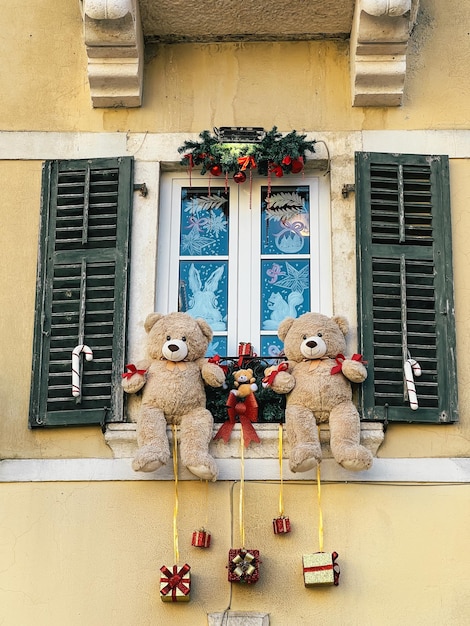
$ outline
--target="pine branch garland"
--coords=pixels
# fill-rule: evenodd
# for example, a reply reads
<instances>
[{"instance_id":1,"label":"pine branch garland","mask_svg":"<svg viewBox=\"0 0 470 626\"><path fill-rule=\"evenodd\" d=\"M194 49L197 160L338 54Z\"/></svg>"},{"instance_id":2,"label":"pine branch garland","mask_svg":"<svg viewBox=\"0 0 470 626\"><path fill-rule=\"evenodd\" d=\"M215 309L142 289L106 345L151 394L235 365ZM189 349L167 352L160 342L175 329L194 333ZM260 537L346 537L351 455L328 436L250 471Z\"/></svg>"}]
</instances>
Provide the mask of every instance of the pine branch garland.
<instances>
[{"instance_id":1,"label":"pine branch garland","mask_svg":"<svg viewBox=\"0 0 470 626\"><path fill-rule=\"evenodd\" d=\"M224 175L233 174L244 169L255 169L261 175L273 174L278 177L290 173L298 173L302 170L307 159L307 152L315 153L315 140L310 141L306 140L306 135L300 135L294 130L284 136L274 126L271 131L267 131L261 142L248 144L236 144L220 143L215 135L211 135L206 129L199 134L200 141L185 141L183 145L178 148L178 152L182 155L181 164L189 168L200 167L202 176L217 166ZM253 157L249 161L246 157Z\"/></svg>"}]
</instances>

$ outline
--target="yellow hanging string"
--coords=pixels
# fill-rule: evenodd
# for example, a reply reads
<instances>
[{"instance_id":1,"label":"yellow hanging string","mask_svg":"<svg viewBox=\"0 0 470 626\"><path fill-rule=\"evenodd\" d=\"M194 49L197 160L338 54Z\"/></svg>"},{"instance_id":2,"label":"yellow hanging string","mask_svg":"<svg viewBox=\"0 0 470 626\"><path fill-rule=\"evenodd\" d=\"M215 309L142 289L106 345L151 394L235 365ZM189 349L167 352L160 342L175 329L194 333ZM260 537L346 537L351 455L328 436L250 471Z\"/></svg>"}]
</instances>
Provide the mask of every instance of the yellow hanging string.
<instances>
[{"instance_id":1,"label":"yellow hanging string","mask_svg":"<svg viewBox=\"0 0 470 626\"><path fill-rule=\"evenodd\" d=\"M244 548L245 544L245 537L244 514L244 509L245 505L244 500L244 476L245 472L244 463L244 440L243 431L241 428L240 433L240 439L241 449L240 453L241 465L240 490L239 511L240 533L241 543L241 547Z\"/></svg>"},{"instance_id":2,"label":"yellow hanging string","mask_svg":"<svg viewBox=\"0 0 470 626\"><path fill-rule=\"evenodd\" d=\"M173 517L173 531L174 553L174 563L177 565L179 561L178 532L177 524L178 508L178 457L177 430L176 425L172 425L173 439L173 461L174 477L175 497Z\"/></svg>"},{"instance_id":3,"label":"yellow hanging string","mask_svg":"<svg viewBox=\"0 0 470 626\"><path fill-rule=\"evenodd\" d=\"M208 524L209 500L209 491L208 487L209 481L205 480L204 498L205 504L206 515L205 516L205 523L204 527L207 531Z\"/></svg>"},{"instance_id":4,"label":"yellow hanging string","mask_svg":"<svg viewBox=\"0 0 470 626\"><path fill-rule=\"evenodd\" d=\"M321 485L320 470L320 466L318 463L317 468L317 495L318 499L319 521L318 531L319 533L319 551L323 553L323 538L324 540L323 518L321 506Z\"/></svg>"},{"instance_id":5,"label":"yellow hanging string","mask_svg":"<svg viewBox=\"0 0 470 626\"><path fill-rule=\"evenodd\" d=\"M279 456L280 480L279 505L279 513L281 517L284 515L283 485L283 426L281 422L279 425L278 452Z\"/></svg>"}]
</instances>

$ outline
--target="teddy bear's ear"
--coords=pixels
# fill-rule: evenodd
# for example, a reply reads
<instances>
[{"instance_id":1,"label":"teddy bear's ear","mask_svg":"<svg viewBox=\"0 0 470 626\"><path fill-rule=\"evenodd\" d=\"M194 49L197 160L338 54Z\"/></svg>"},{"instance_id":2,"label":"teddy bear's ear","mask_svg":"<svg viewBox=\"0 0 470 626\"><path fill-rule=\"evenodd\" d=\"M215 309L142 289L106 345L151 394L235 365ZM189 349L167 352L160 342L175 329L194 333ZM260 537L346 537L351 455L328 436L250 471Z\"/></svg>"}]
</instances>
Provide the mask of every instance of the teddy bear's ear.
<instances>
[{"instance_id":1,"label":"teddy bear's ear","mask_svg":"<svg viewBox=\"0 0 470 626\"><path fill-rule=\"evenodd\" d=\"M338 325L338 326L343 334L344 335L348 334L349 329L349 325L348 321L345 317L341 316L336 316L331 319Z\"/></svg>"},{"instance_id":2,"label":"teddy bear's ear","mask_svg":"<svg viewBox=\"0 0 470 626\"><path fill-rule=\"evenodd\" d=\"M203 334L207 339L210 344L211 339L212 340L213 336L213 332L210 326L205 320L201 318L197 318L196 321L200 328Z\"/></svg>"},{"instance_id":3,"label":"teddy bear's ear","mask_svg":"<svg viewBox=\"0 0 470 626\"><path fill-rule=\"evenodd\" d=\"M144 327L147 333L149 333L151 329L159 319L160 319L165 316L164 315L160 313L150 313L146 318L144 323Z\"/></svg>"},{"instance_id":4,"label":"teddy bear's ear","mask_svg":"<svg viewBox=\"0 0 470 626\"><path fill-rule=\"evenodd\" d=\"M278 336L281 340L283 342L290 328L295 320L295 319L291 317L287 317L279 324L278 331Z\"/></svg>"}]
</instances>

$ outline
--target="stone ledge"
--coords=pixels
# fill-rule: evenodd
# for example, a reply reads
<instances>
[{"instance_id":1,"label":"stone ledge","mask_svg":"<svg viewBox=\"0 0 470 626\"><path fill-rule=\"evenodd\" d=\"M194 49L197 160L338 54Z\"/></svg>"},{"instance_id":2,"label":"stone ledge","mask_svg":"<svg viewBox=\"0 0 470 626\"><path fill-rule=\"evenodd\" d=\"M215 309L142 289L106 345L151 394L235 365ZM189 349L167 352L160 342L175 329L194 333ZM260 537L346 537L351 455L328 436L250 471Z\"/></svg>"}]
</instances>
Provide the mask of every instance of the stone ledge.
<instances>
[{"instance_id":1,"label":"stone ledge","mask_svg":"<svg viewBox=\"0 0 470 626\"><path fill-rule=\"evenodd\" d=\"M224 612L214 613L208 613L208 626L269 626L269 614L265 613L249 611L234 611L228 610Z\"/></svg>"},{"instance_id":2,"label":"stone ledge","mask_svg":"<svg viewBox=\"0 0 470 626\"><path fill-rule=\"evenodd\" d=\"M111 423L107 425L104 435L107 445L111 448L114 458L132 458L137 450L136 431L136 423ZM255 428L260 439L260 444L252 443L244 450L244 458L249 459L278 459L279 426L275 424L256 424ZM212 441L210 445L211 454L218 459L240 459L240 424L235 424L231 437L227 445L223 440ZM379 423L372 423L362 422L361 427L361 443L372 452L375 458L378 450L384 439L383 425ZM329 444L330 434L328 425L320 425L320 437L324 459L332 458L331 451ZM283 440L283 457L288 458L291 450L284 431ZM214 426L213 435L220 429L220 423ZM168 427L168 435L171 441L172 430Z\"/></svg>"}]
</instances>

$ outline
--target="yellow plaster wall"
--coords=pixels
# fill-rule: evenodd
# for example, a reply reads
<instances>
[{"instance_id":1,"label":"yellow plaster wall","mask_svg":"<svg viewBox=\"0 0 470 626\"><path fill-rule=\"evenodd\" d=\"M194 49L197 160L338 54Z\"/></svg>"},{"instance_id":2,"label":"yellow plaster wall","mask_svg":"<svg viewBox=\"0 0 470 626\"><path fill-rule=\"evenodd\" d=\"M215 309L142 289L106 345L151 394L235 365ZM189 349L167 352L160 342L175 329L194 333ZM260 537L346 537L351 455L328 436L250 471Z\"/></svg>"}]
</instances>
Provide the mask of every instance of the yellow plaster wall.
<instances>
[{"instance_id":1,"label":"yellow plaster wall","mask_svg":"<svg viewBox=\"0 0 470 626\"><path fill-rule=\"evenodd\" d=\"M234 489L234 521L230 514L231 484L183 483L179 490L180 512L178 518L180 565L187 561L192 569L192 591L190 603L172 604L162 603L159 596L159 567L174 565L172 522L173 514L173 485L169 483L143 482L137 483L71 483L2 485L2 511L0 515L0 623L10 626L49 626L62 623L68 626L143 626L171 624L182 626L205 626L207 613L222 611L230 604L230 591L226 567L229 548L241 546L238 531L238 484ZM246 547L261 550L260 580L254 586L232 585L231 609L270 612L270 626L294 626L320 623L325 626L444 626L465 626L470 612L470 571L468 567L470 508L470 486L323 485L322 496L326 551L338 551L341 574L339 587L308 589L303 586L302 555L318 550L318 514L315 485L286 485L284 501L294 529L290 535L274 536L271 518L277 514L278 485L250 484L246 486L245 515ZM192 531L205 523L212 533L212 545L207 551L190 546Z\"/></svg>"},{"instance_id":2,"label":"yellow plaster wall","mask_svg":"<svg viewBox=\"0 0 470 626\"><path fill-rule=\"evenodd\" d=\"M350 108L348 44L329 42L155 46L145 67L143 108L134 110L91 109L78 1L18 0L2 7L0 58L9 60L0 64L0 130L22 131L190 133L221 125L277 125L281 130L334 131L441 129L466 129L470 118L470 80L468 76L470 2L421 0L420 17L411 41L404 106L394 109ZM0 522L0 623L8 625L127 626L174 624L197 626L206 624L206 613L226 609L231 595L225 568L229 547L240 547L236 485L231 519L231 484L180 483L180 562L189 561L193 572L193 594L189 605L167 605L160 601L158 591L159 566L173 564L172 526L174 487L171 482L2 483ZM464 626L470 611L469 539L470 503L469 485L426 486L338 484L324 485L322 501L325 524L325 550L337 550L342 571L339 588L304 589L301 571L301 555L318 549L315 485L285 485L285 505L294 529L290 536L274 537L270 522L277 513L278 485L251 483L246 486L246 544L262 552L261 580L254 587L232 586L232 610L269 611L272 626L322 623L326 626L402 626ZM41 177L41 163L34 161L0 161L0 248L2 252L0 338L0 458L111 457L99 428L59 429L36 431L27 430ZM461 424L446 427L391 425L378 455L385 457L469 456L470 431L468 381L470 346L468 260L470 161L452 159L451 174ZM192 531L204 523L211 529L214 544L208 552L189 546Z\"/></svg>"},{"instance_id":3,"label":"yellow plaster wall","mask_svg":"<svg viewBox=\"0 0 470 626\"><path fill-rule=\"evenodd\" d=\"M467 128L470 111L470 81L468 75L470 4L456 1L422 0L419 18L409 46L407 79L404 106L396 108L351 108L350 103L349 47L347 42L329 42L253 43L161 45L148 49L144 75L144 107L132 110L91 109L79 2L40 0L18 0L13 3L6 3L2 10L2 36L0 40L0 57L9 61L0 66L2 128L12 130L173 132L195 132L221 125L261 125L269 128L275 123L281 130L302 129L322 132L327 130Z\"/></svg>"},{"instance_id":4,"label":"yellow plaster wall","mask_svg":"<svg viewBox=\"0 0 470 626\"><path fill-rule=\"evenodd\" d=\"M91 109L80 14L77 3L21 0L4 8L0 55L10 61L0 65L2 130L79 131L105 132L109 131L194 132L224 124L259 124L269 128L274 122L280 129L332 130L347 137L348 130L455 129L468 127L470 82L466 70L470 44L465 24L470 20L470 3L422 1L420 16L410 44L408 76L403 107L387 109L352 108L349 103L349 52L346 42L307 42L156 46L148 52L144 82L144 107L132 110ZM40 162L1 161L0 178L4 192L0 198L3 270L0 274L2 313L0 324L0 355L9 372L0 378L0 458L111 456L98 428L88 428L30 432L25 427L28 411L40 189ZM468 456L470 431L468 387L469 326L466 317L470 296L466 281L469 189L470 168L466 160L452 160L451 171L461 423L447 427L390 425L379 456ZM350 155L333 155L338 159L352 159Z\"/></svg>"}]
</instances>

